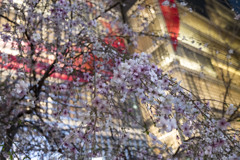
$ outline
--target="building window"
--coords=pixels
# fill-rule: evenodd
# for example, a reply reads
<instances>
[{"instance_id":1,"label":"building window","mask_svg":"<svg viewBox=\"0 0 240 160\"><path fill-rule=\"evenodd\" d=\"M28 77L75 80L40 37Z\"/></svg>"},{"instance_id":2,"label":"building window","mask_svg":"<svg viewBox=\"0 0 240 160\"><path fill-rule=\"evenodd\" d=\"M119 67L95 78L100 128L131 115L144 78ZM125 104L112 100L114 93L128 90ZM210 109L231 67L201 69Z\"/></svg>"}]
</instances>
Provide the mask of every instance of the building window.
<instances>
[{"instance_id":1,"label":"building window","mask_svg":"<svg viewBox=\"0 0 240 160\"><path fill-rule=\"evenodd\" d=\"M196 71L203 72L206 74L208 74L215 77L216 75L216 74L214 70L212 65L211 60L210 58L196 52L182 45L179 45L177 49L176 55L177 55L180 60L180 64L185 67L189 68Z\"/></svg>"}]
</instances>

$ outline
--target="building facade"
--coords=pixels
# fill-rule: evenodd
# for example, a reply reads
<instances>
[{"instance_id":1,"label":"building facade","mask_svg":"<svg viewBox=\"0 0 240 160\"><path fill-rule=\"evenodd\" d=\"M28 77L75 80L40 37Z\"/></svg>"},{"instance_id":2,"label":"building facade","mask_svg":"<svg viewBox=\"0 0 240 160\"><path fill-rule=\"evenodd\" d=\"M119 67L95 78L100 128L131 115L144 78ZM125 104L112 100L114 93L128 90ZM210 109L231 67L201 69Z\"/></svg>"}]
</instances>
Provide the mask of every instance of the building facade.
<instances>
[{"instance_id":1,"label":"building facade","mask_svg":"<svg viewBox=\"0 0 240 160\"><path fill-rule=\"evenodd\" d=\"M195 98L205 102L209 101L214 107L216 111L216 116L223 116L229 104L239 105L240 88L239 56L240 50L238 47L240 43L240 39L238 29L239 26L234 19L234 14L229 10L228 6L213 0L197 1L189 1L188 4L179 1L169 0L141 0L128 2L121 1L126 5L117 5L108 12L110 19L105 19L99 15L98 10L102 9L98 5L98 1L79 1L82 10L89 9L94 14L81 13L82 18L86 18L85 28L90 23L96 23L101 24L91 34L103 34L100 36L105 37L105 43L111 43L113 47L118 47L120 43L120 52L125 47L124 40L120 38L112 41L109 37L114 36L114 29L108 21L122 20L130 24L133 30L139 33L139 36L132 45L129 46L129 50L133 52L146 52L152 55L152 60L166 71L170 71L174 77L182 81L182 86L193 93ZM88 101L89 96L88 87L75 90L79 92L78 97L71 97L70 92L64 96L55 97L51 95L48 95L47 101L41 102L39 115L27 116L23 118L23 121L36 122L40 113L45 124L51 124L52 128L46 131L57 129L70 130L77 126L86 132L85 125L89 119L86 109L80 105L84 104L76 100ZM97 155L109 159L116 153L120 151L116 142L121 143L122 137L118 136L118 128L112 124L112 128L95 135L86 138L96 142L97 144L95 149L99 151ZM120 147L123 156L127 159L137 159L137 152L141 150L147 151L149 149L145 135L140 128L129 128L130 119L122 120L124 129L128 132L129 138L125 145ZM154 134L158 135L159 139L170 144L175 148L179 145L173 141L172 132L168 134L159 134L155 127L149 121L145 111L141 110L136 101L130 100L120 107L126 107L132 109L135 117L143 116L144 120L150 129ZM50 77L48 82L54 84L50 89L58 95L58 89L65 93L68 92L68 86L62 83L68 81L72 81L71 77L64 76L57 73L55 77ZM71 155L71 159L81 158L90 154L92 146L83 142L81 147L83 155ZM0 51L18 56L17 49L3 44ZM70 145L71 141L71 134L66 133L70 135L65 137L66 142L64 147L69 148L69 154L76 149ZM46 65L45 60L51 60L46 63L52 63L50 56L43 54L39 61L39 67L44 67L40 64ZM80 43L83 47L75 52L91 54L87 47ZM38 76L45 74L42 69L36 70ZM31 102L18 105L24 108L31 105ZM6 68L10 70L16 70L20 63L15 62L15 68ZM14 19L15 13L9 13L7 18ZM52 35L50 33L42 36L50 36L47 38L53 38L58 34ZM228 119L233 121L237 119L237 115ZM7 21L3 18L1 22L4 25ZM92 63L88 63L89 67L91 68ZM74 136L76 130L72 130ZM60 133L64 138L64 132ZM116 120L115 123L121 123Z\"/></svg>"},{"instance_id":2,"label":"building facade","mask_svg":"<svg viewBox=\"0 0 240 160\"><path fill-rule=\"evenodd\" d=\"M230 123L235 127L239 127L239 121L240 116L238 112L230 117L226 115L226 111L230 104L234 104L238 108L240 104L240 49L240 26L237 20L238 9L234 13L231 4L225 1L207 0L188 0L184 1L170 0L140 0L135 2L126 13L130 25L140 36L135 47L129 47L134 52L145 52L152 55L152 60L166 71L168 71L179 81L181 81L181 86L192 93L196 99L206 103L209 102L213 107L214 113L217 118L226 117ZM175 147L180 146L172 139L176 138L171 133L162 135L158 133L157 129L151 124L148 126L158 135L160 139ZM149 118L143 114L147 122Z\"/></svg>"},{"instance_id":3,"label":"building facade","mask_svg":"<svg viewBox=\"0 0 240 160\"><path fill-rule=\"evenodd\" d=\"M92 159L99 157L102 159L112 159L114 156L129 159L139 157L139 151L152 154L147 144L145 135L139 127L130 127L131 119L121 119L115 118L130 107L134 110L138 107L135 101L130 100L123 104L119 102L117 97L116 104L119 109L106 109L104 111L96 107L100 107L99 102L95 104L96 110L92 112L93 107L90 107L95 96L93 89L96 85L87 85L88 79L86 78L87 73L91 74L94 69L94 54L106 54L106 51L101 49L107 46L115 49L122 53L125 53L125 45L123 39L114 35L122 19L120 12L119 3L108 4L104 1L93 0L67 1L44 1L12 1L1 1L0 12L1 35L0 48L0 83L5 81L14 82L14 78L18 78L15 83L19 86L19 81L26 89L20 89L18 93L24 93L17 96L15 104L11 104L6 109L3 101L5 94L1 92L0 128L4 131L0 134L0 159L6 159L6 152L12 153L23 159L26 154L31 158L44 159ZM92 119L95 115L95 128L93 129L94 135L90 134L90 128L93 126ZM112 118L110 114L105 120L103 112L116 112L111 115L117 116ZM68 13L70 7L72 7L75 14ZM72 3L76 3L79 8L74 8ZM136 114L135 118L141 119L140 114ZM106 121L107 127L100 129ZM14 144L18 144L16 148L12 148ZM36 89L42 84L42 88ZM69 63L69 66L65 64L65 62ZM20 72L23 76L18 76ZM69 70L72 67L76 68Z\"/></svg>"}]
</instances>

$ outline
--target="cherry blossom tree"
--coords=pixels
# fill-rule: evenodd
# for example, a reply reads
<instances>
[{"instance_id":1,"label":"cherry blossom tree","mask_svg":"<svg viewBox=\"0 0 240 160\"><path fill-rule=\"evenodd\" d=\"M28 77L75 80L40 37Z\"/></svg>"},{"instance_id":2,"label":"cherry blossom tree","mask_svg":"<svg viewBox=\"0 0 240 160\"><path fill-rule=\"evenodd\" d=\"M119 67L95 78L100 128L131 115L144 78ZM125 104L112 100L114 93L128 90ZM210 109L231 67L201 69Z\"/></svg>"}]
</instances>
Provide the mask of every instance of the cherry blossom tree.
<instances>
[{"instance_id":1,"label":"cherry blossom tree","mask_svg":"<svg viewBox=\"0 0 240 160\"><path fill-rule=\"evenodd\" d=\"M106 157L110 159L158 159L184 157L208 159L224 159L239 158L240 147L239 140L239 130L232 128L230 124L225 118L216 119L209 103L203 102L180 86L180 83L162 70L156 65L151 63L151 57L148 53L130 54L127 49L125 37L129 39L130 44L136 45L136 40L139 34L132 31L129 26L121 21L118 15L118 7L124 5L119 1L103 1L33 0L24 0L20 2L12 0L2 0L0 14L2 24L1 29L2 48L1 53L0 112L0 142L1 148L0 159L15 158L24 159L30 159L34 157L51 159L55 158L64 159L86 159L94 157ZM133 103L148 112L155 127L163 134L176 131L176 140L181 146L174 150L166 143L161 142L149 129L147 124L134 114L135 110L130 107ZM144 143L133 138L131 131L138 128L145 137ZM231 104L227 111L229 115L238 112L238 108Z\"/></svg>"}]
</instances>

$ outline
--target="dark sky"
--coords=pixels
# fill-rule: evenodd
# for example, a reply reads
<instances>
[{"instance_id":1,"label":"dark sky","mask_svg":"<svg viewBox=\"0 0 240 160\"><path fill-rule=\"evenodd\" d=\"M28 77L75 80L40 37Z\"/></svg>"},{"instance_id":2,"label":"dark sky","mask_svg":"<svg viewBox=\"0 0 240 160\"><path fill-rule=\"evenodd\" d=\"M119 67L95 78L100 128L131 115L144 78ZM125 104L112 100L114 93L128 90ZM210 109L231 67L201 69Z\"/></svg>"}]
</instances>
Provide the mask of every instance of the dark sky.
<instances>
[{"instance_id":1,"label":"dark sky","mask_svg":"<svg viewBox=\"0 0 240 160\"><path fill-rule=\"evenodd\" d=\"M240 14L240 0L228 0L230 4L234 9L237 13L238 14Z\"/></svg>"},{"instance_id":2,"label":"dark sky","mask_svg":"<svg viewBox=\"0 0 240 160\"><path fill-rule=\"evenodd\" d=\"M205 7L206 3L205 0L185 0L183 1L188 2L189 6L193 8L192 9L206 17L208 17L206 12ZM234 10L237 14L240 14L240 0L216 0L221 3L227 7L229 8L233 8ZM184 0L178 0L177 1L181 2Z\"/></svg>"}]
</instances>

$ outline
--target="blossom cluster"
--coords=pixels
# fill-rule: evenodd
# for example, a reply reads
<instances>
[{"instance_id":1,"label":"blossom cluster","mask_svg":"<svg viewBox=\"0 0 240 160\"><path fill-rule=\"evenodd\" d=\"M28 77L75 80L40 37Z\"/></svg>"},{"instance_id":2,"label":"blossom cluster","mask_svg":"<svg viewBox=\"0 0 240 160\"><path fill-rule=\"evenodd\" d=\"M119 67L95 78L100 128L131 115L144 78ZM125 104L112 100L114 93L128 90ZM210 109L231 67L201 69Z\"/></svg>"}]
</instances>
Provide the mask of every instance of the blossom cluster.
<instances>
[{"instance_id":1,"label":"blossom cluster","mask_svg":"<svg viewBox=\"0 0 240 160\"><path fill-rule=\"evenodd\" d=\"M162 72L157 66L153 65L149 62L149 55L143 53L140 55L134 55L133 58L122 62L114 72L114 76L111 80L112 87L122 94L121 102L125 101L125 98L133 94L141 101L141 105L146 107L146 108L153 117L153 123L162 133L169 132L176 129L181 136L181 147L188 157L192 156L202 158L206 157L213 158L219 158L219 155L226 159L229 156L233 155L229 153L237 153L239 149L237 139L240 137L232 137L228 135L228 128L232 128L225 118L217 119L213 115L211 108L208 103L206 104L202 102L195 100L193 96L185 91L175 80ZM231 114L237 109L231 105L226 113ZM208 145L208 151L202 150ZM153 141L158 141L154 136ZM232 148L236 148L233 152Z\"/></svg>"},{"instance_id":2,"label":"blossom cluster","mask_svg":"<svg viewBox=\"0 0 240 160\"><path fill-rule=\"evenodd\" d=\"M1 150L0 156L13 152L32 155L36 152L43 155L45 154L60 155L64 158L81 159L88 157L107 156L113 159L157 159L168 158L172 159L178 156L202 159L224 159L239 158L239 132L232 129L230 124L226 118L216 118L209 103L205 103L183 89L175 79L151 62L151 55L144 53L130 55L123 46L117 44L125 41L119 37L129 37L131 44L137 46L138 33L133 32L128 25L119 22L115 16L107 12L109 7L116 5L113 1L78 1L56 0L50 2L46 0L24 0L22 4L4 0L0 9L1 17L5 17L3 13L15 9L14 18L4 18L9 21L1 26L1 37L4 45L12 43L12 50L18 50L17 56L1 53L1 67L10 73L6 76L1 73L2 78L0 82L0 126L4 131L0 134L0 138L5 150ZM160 140L159 136L170 132L174 134L180 149L172 149L169 144ZM117 28L117 33L109 29L99 34L100 20L108 19L111 28ZM230 117L239 110L234 105L230 105L226 113ZM146 116L147 120L138 115L138 109ZM233 54L234 50L229 50L229 54ZM164 5L171 5L166 0ZM158 133L153 133L152 126ZM146 137L150 137L151 142L149 142ZM183 7L188 4L182 2ZM13 147L16 141L17 146Z\"/></svg>"}]
</instances>

